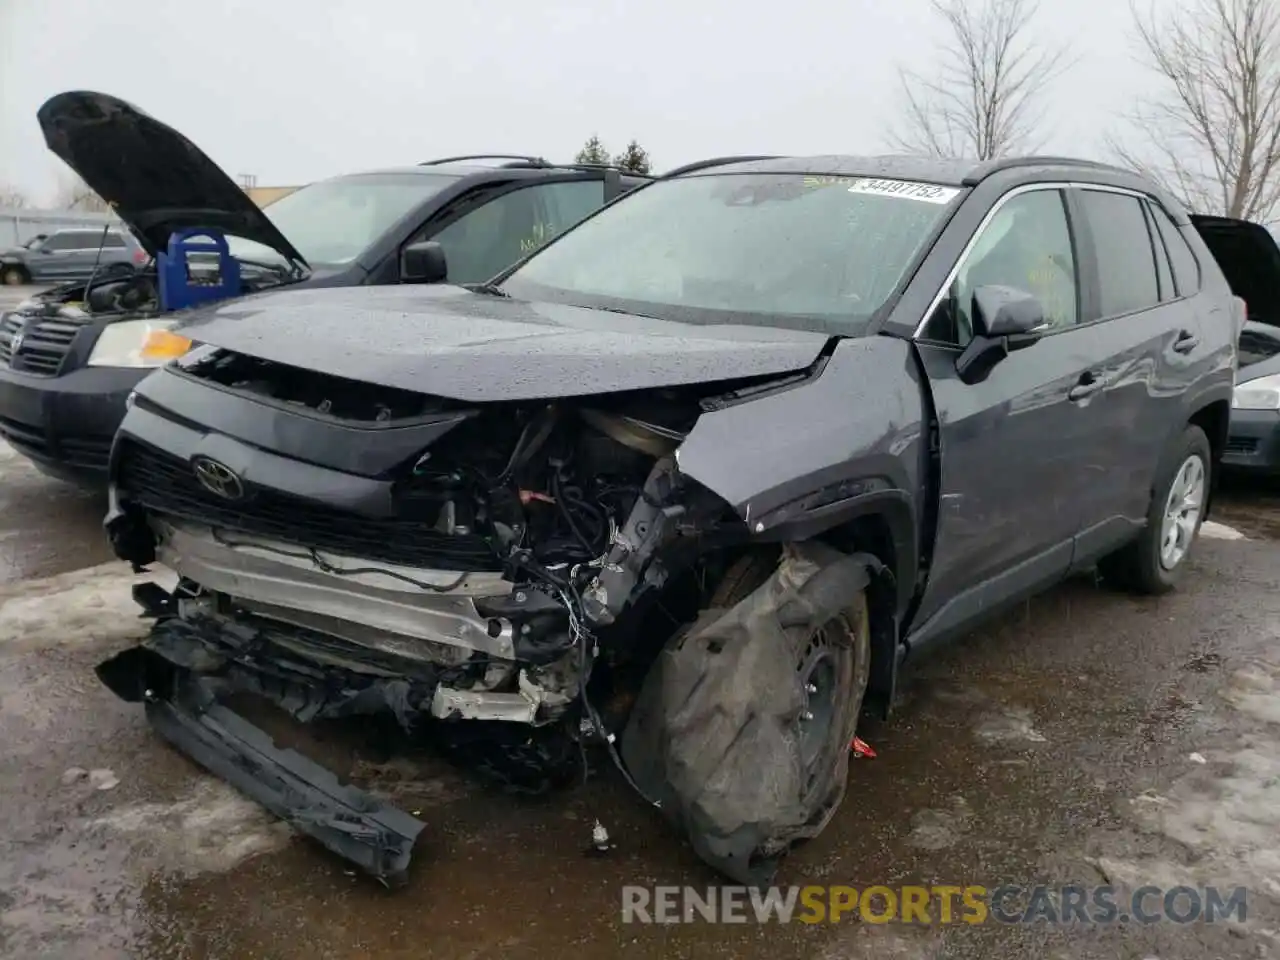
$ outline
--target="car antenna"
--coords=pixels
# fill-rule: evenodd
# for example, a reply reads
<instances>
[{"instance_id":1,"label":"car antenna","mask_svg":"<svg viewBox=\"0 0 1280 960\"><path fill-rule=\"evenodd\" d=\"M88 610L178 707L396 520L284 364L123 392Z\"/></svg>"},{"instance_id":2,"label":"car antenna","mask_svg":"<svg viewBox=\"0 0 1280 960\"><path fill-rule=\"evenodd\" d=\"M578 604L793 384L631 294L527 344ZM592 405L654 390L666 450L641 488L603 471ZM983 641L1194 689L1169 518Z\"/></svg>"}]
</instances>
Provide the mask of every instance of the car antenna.
<instances>
[{"instance_id":1,"label":"car antenna","mask_svg":"<svg viewBox=\"0 0 1280 960\"><path fill-rule=\"evenodd\" d=\"M93 281L98 271L107 236L110 228L110 222L104 224L93 268L85 285L83 297L83 307L88 315L92 313L90 293Z\"/></svg>"}]
</instances>

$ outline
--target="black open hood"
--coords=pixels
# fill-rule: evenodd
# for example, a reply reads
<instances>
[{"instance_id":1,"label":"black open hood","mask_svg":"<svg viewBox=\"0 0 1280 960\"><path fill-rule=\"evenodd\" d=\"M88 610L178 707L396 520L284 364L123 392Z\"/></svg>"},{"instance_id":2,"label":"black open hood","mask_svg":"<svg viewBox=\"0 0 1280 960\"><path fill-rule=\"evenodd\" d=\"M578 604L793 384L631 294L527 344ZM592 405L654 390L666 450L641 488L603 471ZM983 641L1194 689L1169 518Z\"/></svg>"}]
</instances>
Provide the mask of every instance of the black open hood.
<instances>
[{"instance_id":1,"label":"black open hood","mask_svg":"<svg viewBox=\"0 0 1280 960\"><path fill-rule=\"evenodd\" d=\"M56 95L42 105L36 115L48 147L112 207L116 214L134 230L150 254L165 251L172 232L189 227L214 228L270 247L288 259L305 266L305 260L248 195L203 152L180 133L128 103L108 95L90 91L72 91Z\"/></svg>"},{"instance_id":2,"label":"black open hood","mask_svg":"<svg viewBox=\"0 0 1280 960\"><path fill-rule=\"evenodd\" d=\"M279 363L353 380L471 402L567 397L770 376L806 369L818 358L829 339L825 334L760 326L693 325L572 306L525 302L470 292L459 287L393 286L341 288L296 288L259 294L193 311L174 329L198 342Z\"/></svg>"},{"instance_id":3,"label":"black open hood","mask_svg":"<svg viewBox=\"0 0 1280 960\"><path fill-rule=\"evenodd\" d=\"M1217 216L1191 215L1190 219L1223 271L1234 294L1246 301L1249 320L1280 327L1280 252L1275 239L1265 227L1253 222Z\"/></svg>"}]
</instances>

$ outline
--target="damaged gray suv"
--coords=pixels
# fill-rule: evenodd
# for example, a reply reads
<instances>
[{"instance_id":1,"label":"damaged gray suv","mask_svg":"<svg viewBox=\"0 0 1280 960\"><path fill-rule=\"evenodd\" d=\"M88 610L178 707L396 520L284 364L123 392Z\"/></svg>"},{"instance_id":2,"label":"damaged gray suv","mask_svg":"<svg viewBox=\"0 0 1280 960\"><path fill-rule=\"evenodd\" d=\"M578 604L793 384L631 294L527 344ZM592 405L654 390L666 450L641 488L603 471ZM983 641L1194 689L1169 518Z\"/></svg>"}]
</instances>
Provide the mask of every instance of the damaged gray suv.
<instances>
[{"instance_id":1,"label":"damaged gray suv","mask_svg":"<svg viewBox=\"0 0 1280 960\"><path fill-rule=\"evenodd\" d=\"M520 790L545 790L582 776L588 745L604 750L638 793L676 823L706 862L743 883L769 882L788 848L819 833L838 811L859 716L889 711L900 667L992 612L1085 568L1140 592L1173 587L1209 506L1210 480L1225 440L1243 307L1185 213L1144 178L1110 167L1045 157L969 165L898 158L817 157L711 161L675 172L612 203L487 285L452 287L439 249L414 250L436 285L274 291L194 312L181 331L201 345L139 384L112 450L109 532L116 553L140 570L156 562L177 573L177 588L139 587L135 596L155 622L146 641L99 666L99 677L124 699L141 702L160 735L300 829L387 883L402 881L422 823L280 746L227 705L233 693L259 694L301 720L387 715L406 733Z\"/></svg>"}]
</instances>

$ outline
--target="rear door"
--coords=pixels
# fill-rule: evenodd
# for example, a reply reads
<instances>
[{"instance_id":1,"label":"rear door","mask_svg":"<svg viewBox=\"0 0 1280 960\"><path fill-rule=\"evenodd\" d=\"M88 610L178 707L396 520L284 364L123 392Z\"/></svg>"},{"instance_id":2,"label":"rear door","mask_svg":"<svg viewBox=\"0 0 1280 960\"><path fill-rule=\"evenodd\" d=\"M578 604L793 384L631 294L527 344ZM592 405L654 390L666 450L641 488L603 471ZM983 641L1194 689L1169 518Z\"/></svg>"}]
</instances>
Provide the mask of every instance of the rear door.
<instances>
[{"instance_id":1,"label":"rear door","mask_svg":"<svg viewBox=\"0 0 1280 960\"><path fill-rule=\"evenodd\" d=\"M916 616L922 635L946 635L1002 603L1050 584L1067 572L1080 523L1079 492L1091 476L1097 425L1095 402L1084 379L1099 358L1093 331L1078 324L1083 309L1078 247L1062 189L1051 185L1018 189L1000 200L958 263L946 294L916 340L927 375L938 421L941 474L937 532L928 585ZM969 306L974 288L990 284L1014 287L1037 296L1045 307L1048 328L1033 345L1006 355L982 382L967 385L955 372L956 360L973 335Z\"/></svg>"},{"instance_id":2,"label":"rear door","mask_svg":"<svg viewBox=\"0 0 1280 960\"><path fill-rule=\"evenodd\" d=\"M1152 197L1111 187L1080 187L1068 191L1088 254L1083 258L1086 281L1097 289L1093 308L1083 319L1096 341L1097 359L1090 371L1099 387L1096 409L1096 445L1090 460L1087 484L1080 492L1083 520L1073 565L1083 567L1128 539L1146 520L1156 473L1165 447L1186 420L1187 393L1205 372L1212 354L1192 297L1197 289L1175 283L1173 262L1160 224L1170 216ZM1185 241L1174 251L1181 256Z\"/></svg>"}]
</instances>

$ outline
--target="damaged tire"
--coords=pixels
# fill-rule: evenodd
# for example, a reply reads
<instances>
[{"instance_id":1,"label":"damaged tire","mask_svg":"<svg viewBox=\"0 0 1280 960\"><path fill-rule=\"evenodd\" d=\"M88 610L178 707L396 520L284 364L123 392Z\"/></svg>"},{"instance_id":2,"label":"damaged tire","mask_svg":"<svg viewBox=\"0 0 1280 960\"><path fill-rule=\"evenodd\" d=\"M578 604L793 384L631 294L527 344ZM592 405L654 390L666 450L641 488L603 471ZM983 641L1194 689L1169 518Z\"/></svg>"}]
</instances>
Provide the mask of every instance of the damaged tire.
<instances>
[{"instance_id":1,"label":"damaged tire","mask_svg":"<svg viewBox=\"0 0 1280 960\"><path fill-rule=\"evenodd\" d=\"M650 671L623 737L623 757L635 782L686 833L699 856L735 881L750 884L771 883L780 858L793 846L822 832L843 798L849 757L870 670L870 622L866 594L868 568L858 559L815 543L789 547L766 568L758 555L750 555L729 571L711 606L687 631L673 639Z\"/></svg>"}]
</instances>

